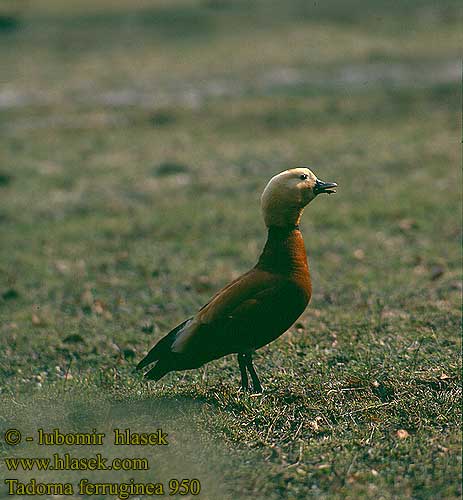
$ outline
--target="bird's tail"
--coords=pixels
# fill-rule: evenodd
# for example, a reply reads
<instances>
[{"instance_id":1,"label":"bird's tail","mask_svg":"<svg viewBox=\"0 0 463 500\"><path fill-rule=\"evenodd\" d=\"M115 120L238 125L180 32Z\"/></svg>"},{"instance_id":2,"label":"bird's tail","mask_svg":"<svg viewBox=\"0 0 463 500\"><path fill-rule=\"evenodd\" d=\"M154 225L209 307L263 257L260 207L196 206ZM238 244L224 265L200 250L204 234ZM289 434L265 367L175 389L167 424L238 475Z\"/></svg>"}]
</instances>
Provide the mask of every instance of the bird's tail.
<instances>
[{"instance_id":1,"label":"bird's tail","mask_svg":"<svg viewBox=\"0 0 463 500\"><path fill-rule=\"evenodd\" d=\"M152 369L145 374L145 378L154 380L158 380L168 372L172 370L169 366L167 359L169 358L170 348L178 333L186 324L191 318L189 318L181 323L160 340L137 365L136 369L139 370L155 362L157 363Z\"/></svg>"},{"instance_id":2,"label":"bird's tail","mask_svg":"<svg viewBox=\"0 0 463 500\"><path fill-rule=\"evenodd\" d=\"M144 376L145 379L157 381L159 380L172 369L169 363L164 362L161 360L162 361L157 361L153 368L150 369Z\"/></svg>"}]
</instances>

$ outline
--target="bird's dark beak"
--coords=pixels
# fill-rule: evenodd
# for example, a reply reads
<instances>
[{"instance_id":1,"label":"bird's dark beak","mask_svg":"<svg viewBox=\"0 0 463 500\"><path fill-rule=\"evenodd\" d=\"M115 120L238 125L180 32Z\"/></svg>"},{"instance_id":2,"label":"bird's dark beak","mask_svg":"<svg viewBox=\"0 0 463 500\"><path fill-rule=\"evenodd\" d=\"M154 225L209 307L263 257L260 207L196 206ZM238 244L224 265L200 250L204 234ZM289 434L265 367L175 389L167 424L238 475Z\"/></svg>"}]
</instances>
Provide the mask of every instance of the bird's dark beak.
<instances>
[{"instance_id":1,"label":"bird's dark beak","mask_svg":"<svg viewBox=\"0 0 463 500\"><path fill-rule=\"evenodd\" d=\"M324 182L318 179L317 178L315 185L313 189L314 194L317 195L322 193L326 193L330 194L336 192L337 183Z\"/></svg>"}]
</instances>

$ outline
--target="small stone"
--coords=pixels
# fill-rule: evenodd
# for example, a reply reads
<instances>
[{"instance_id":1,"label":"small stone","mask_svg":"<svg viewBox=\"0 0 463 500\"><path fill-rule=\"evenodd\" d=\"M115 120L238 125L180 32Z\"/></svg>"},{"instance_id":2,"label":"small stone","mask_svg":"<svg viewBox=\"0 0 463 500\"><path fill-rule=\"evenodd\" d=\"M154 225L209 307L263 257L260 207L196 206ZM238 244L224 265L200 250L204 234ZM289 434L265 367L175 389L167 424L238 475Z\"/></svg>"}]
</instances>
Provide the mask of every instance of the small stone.
<instances>
[{"instance_id":1,"label":"small stone","mask_svg":"<svg viewBox=\"0 0 463 500\"><path fill-rule=\"evenodd\" d=\"M105 310L105 305L101 300L97 299L98 300L95 300L93 307L94 312L99 315L103 314Z\"/></svg>"},{"instance_id":2,"label":"small stone","mask_svg":"<svg viewBox=\"0 0 463 500\"><path fill-rule=\"evenodd\" d=\"M400 439L406 439L410 436L407 430L403 429L399 429L396 433L397 437Z\"/></svg>"},{"instance_id":3,"label":"small stone","mask_svg":"<svg viewBox=\"0 0 463 500\"><path fill-rule=\"evenodd\" d=\"M33 326L39 327L44 325L44 323L43 321L37 314L33 313L31 318Z\"/></svg>"},{"instance_id":4,"label":"small stone","mask_svg":"<svg viewBox=\"0 0 463 500\"><path fill-rule=\"evenodd\" d=\"M353 254L356 259L359 260L363 260L365 256L365 254L363 250L359 248L359 249L354 250Z\"/></svg>"}]
</instances>

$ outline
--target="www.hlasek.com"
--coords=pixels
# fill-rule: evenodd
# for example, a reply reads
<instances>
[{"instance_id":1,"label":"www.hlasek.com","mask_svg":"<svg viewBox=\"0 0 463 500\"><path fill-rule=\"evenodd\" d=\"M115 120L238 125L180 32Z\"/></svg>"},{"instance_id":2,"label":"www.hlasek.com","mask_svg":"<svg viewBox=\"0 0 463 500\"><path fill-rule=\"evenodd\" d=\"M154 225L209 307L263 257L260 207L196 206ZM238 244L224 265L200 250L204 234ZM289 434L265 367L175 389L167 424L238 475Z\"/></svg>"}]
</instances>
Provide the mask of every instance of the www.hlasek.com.
<instances>
[{"instance_id":1,"label":"www.hlasek.com","mask_svg":"<svg viewBox=\"0 0 463 500\"><path fill-rule=\"evenodd\" d=\"M91 457L74 457L69 453L65 453L61 455L56 453L50 458L21 458L11 457L3 459L9 472L21 470L26 471L31 471L36 470L40 471L69 470L81 471L106 470L126 471L131 470L149 470L149 464L147 458L130 457L132 458L115 458L108 463L108 459L98 453Z\"/></svg>"}]
</instances>

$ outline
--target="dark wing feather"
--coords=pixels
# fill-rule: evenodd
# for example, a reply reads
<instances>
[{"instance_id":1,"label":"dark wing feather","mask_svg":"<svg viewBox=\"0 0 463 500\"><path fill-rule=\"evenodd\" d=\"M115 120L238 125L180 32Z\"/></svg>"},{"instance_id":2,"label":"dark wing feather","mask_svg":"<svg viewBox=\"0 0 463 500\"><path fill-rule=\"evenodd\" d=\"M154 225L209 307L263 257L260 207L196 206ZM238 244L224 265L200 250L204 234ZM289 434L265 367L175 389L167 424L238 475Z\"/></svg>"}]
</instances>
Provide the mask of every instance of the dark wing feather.
<instances>
[{"instance_id":1,"label":"dark wing feather","mask_svg":"<svg viewBox=\"0 0 463 500\"><path fill-rule=\"evenodd\" d=\"M186 324L192 318L188 318L180 324L173 329L166 335L155 344L145 357L138 363L136 369L139 370L152 363L160 359L164 354L170 350L170 347L176 335Z\"/></svg>"}]
</instances>

